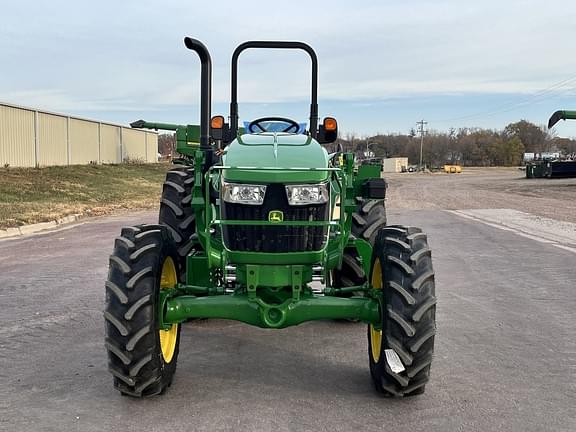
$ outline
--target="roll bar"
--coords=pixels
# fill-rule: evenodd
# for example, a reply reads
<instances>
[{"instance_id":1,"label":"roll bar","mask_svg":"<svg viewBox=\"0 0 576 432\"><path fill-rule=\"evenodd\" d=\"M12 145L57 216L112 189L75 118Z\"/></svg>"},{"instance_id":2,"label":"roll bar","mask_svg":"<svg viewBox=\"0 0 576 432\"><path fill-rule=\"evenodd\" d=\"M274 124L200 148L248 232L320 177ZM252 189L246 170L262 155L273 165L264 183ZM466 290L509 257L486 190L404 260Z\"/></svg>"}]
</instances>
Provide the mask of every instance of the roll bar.
<instances>
[{"instance_id":1,"label":"roll bar","mask_svg":"<svg viewBox=\"0 0 576 432\"><path fill-rule=\"evenodd\" d=\"M311 83L311 96L309 132L312 137L316 138L318 127L318 107L317 98L318 76L318 65L316 53L310 46L303 42L287 41L247 41L238 46L235 50L232 57L231 76L231 92L230 115L230 129L233 136L236 135L238 128L238 119L237 83L238 61L239 55L246 49L254 48L275 49L299 49L308 53L311 59L312 66Z\"/></svg>"}]
</instances>

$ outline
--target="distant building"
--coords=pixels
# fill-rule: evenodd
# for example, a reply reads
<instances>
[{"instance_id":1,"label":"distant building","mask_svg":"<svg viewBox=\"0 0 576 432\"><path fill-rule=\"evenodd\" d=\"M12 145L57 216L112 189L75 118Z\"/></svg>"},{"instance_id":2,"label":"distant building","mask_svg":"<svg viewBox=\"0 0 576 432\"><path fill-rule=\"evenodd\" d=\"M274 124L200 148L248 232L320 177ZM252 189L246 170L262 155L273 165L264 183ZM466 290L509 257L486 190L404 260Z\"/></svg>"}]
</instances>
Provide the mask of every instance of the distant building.
<instances>
[{"instance_id":1,"label":"distant building","mask_svg":"<svg viewBox=\"0 0 576 432\"><path fill-rule=\"evenodd\" d=\"M407 170L408 166L408 157L396 157L394 158L387 158L383 159L383 172L402 172Z\"/></svg>"}]
</instances>

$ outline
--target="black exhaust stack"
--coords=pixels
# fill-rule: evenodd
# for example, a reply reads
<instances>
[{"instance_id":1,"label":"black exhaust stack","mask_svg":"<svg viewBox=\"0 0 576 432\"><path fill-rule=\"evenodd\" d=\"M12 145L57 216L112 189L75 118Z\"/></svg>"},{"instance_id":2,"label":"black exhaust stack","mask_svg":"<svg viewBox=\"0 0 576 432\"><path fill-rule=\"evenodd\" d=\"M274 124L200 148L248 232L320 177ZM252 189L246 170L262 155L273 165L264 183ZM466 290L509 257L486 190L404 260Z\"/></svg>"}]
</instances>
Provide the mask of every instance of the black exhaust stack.
<instances>
[{"instance_id":1,"label":"black exhaust stack","mask_svg":"<svg viewBox=\"0 0 576 432\"><path fill-rule=\"evenodd\" d=\"M206 161L209 165L212 160L212 156L213 150L210 144L211 99L212 71L212 64L210 55L208 50L204 44L198 40L188 37L184 37L184 43L187 48L197 53L201 62L201 84L200 107L200 149L206 153Z\"/></svg>"}]
</instances>

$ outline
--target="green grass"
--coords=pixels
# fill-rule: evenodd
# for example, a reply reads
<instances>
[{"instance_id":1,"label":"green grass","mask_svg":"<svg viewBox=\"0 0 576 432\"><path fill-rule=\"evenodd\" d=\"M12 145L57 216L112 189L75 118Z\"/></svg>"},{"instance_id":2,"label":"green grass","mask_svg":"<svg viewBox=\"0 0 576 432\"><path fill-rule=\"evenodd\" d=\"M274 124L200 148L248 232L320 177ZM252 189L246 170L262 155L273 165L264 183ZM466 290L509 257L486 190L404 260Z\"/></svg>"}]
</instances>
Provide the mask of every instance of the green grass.
<instances>
[{"instance_id":1,"label":"green grass","mask_svg":"<svg viewBox=\"0 0 576 432\"><path fill-rule=\"evenodd\" d=\"M71 214L102 215L121 209L136 209L155 208L159 203L162 185L167 171L171 165L167 164L124 164L122 165L91 165L41 168L0 168L0 229L28 224L54 220Z\"/></svg>"}]
</instances>

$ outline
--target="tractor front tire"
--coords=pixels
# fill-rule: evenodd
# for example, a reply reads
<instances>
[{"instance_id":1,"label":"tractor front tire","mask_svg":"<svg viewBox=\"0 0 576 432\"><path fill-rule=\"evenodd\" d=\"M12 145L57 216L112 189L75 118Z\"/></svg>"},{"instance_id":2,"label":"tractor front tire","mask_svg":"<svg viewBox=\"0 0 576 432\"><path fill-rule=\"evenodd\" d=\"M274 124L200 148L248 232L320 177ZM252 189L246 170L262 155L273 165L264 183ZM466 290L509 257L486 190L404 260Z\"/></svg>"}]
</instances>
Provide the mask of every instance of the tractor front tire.
<instances>
[{"instance_id":1,"label":"tractor front tire","mask_svg":"<svg viewBox=\"0 0 576 432\"><path fill-rule=\"evenodd\" d=\"M198 242L192 237L196 232L195 214L191 204L191 200L192 188L194 184L194 168L189 166L175 167L167 173L165 182L164 182L160 204L159 223L166 225L172 236L177 247L179 268L182 270L179 276L179 281L184 282L185 263L186 257Z\"/></svg>"},{"instance_id":2,"label":"tractor front tire","mask_svg":"<svg viewBox=\"0 0 576 432\"><path fill-rule=\"evenodd\" d=\"M382 289L381 330L372 325L368 325L369 359L370 371L377 390L387 396L411 396L423 393L429 379L436 331L435 316L436 303L434 274L432 266L431 252L428 246L426 235L418 228L398 226L390 226L380 229L376 240L373 254L371 274L371 284L373 288Z\"/></svg>"},{"instance_id":3,"label":"tractor front tire","mask_svg":"<svg viewBox=\"0 0 576 432\"><path fill-rule=\"evenodd\" d=\"M124 395L142 397L160 394L171 384L175 371L179 347L180 325L174 323L169 330L160 330L158 313L160 290L175 288L177 284L178 266L176 247L169 230L164 225L141 225L132 227L123 228L120 236L116 239L113 253L110 257L109 274L106 284L105 327L105 345L108 353L109 369L113 376L114 386Z\"/></svg>"}]
</instances>

